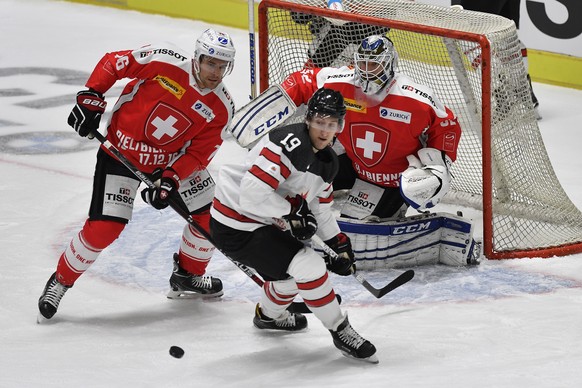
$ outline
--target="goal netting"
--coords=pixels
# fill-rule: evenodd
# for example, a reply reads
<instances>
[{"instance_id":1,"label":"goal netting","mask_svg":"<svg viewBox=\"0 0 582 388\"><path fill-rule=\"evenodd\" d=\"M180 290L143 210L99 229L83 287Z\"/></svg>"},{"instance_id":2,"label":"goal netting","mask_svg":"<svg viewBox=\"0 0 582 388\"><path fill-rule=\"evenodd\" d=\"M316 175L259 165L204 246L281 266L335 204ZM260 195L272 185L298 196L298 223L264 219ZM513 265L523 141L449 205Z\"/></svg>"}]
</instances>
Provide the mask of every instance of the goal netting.
<instances>
[{"instance_id":1,"label":"goal netting","mask_svg":"<svg viewBox=\"0 0 582 388\"><path fill-rule=\"evenodd\" d=\"M452 168L453 179L451 191L446 200L455 204L480 209L483 213L483 253L489 258L563 255L582 251L582 214L568 197L559 182L548 157L536 120L515 26L512 21L499 16L406 1L382 0L344 0L344 12L328 10L324 0L263 0L259 5L259 70L261 90L274 83L279 83L290 73L309 66L338 66L351 64L354 51L362 38L370 34L385 33L394 43L399 55L397 70L432 88L444 103L457 114L463 131L457 159Z\"/></svg>"}]
</instances>

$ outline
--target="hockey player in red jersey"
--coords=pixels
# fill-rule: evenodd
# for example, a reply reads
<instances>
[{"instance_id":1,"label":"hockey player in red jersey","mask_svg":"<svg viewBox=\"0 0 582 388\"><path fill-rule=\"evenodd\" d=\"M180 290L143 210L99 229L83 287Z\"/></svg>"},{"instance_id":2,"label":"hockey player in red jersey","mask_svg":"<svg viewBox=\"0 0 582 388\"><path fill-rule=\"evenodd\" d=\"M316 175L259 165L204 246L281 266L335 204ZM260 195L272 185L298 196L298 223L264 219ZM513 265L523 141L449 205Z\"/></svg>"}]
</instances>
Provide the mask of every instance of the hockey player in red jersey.
<instances>
[{"instance_id":1,"label":"hockey player in red jersey","mask_svg":"<svg viewBox=\"0 0 582 388\"><path fill-rule=\"evenodd\" d=\"M344 100L339 92L323 88L315 92L309 101L305 122L282 127L266 135L252 148L243 164L225 165L221 168L211 211L211 233L217 247L231 258L255 269L265 280L262 297L255 310L254 325L260 329L295 331L307 328L306 316L286 310L298 293L308 307L330 332L335 345L347 356L377 363L375 347L356 332L340 309L326 269L346 277L355 271L354 257L349 238L341 232L331 211L332 193L333 189L331 183L338 170L338 159L330 145L337 134L343 130L345 110ZM310 239L316 233L339 254L335 259L328 256L324 259L300 241Z\"/></svg>"},{"instance_id":2,"label":"hockey player in red jersey","mask_svg":"<svg viewBox=\"0 0 582 388\"><path fill-rule=\"evenodd\" d=\"M345 130L337 136L345 151L344 155L340 149L340 170L334 182L334 189L351 189L341 215L362 219L371 216L386 218L402 215L408 204L420 210L434 206L444 196L450 184L449 166L455 159L461 133L461 129L453 112L442 103L431 89L396 71L397 54L392 42L384 35L372 35L363 40L354 56L354 66L337 68L306 68L291 74L281 84L297 106L304 105L318 88L324 87L339 91L344 96L347 108Z\"/></svg>"},{"instance_id":3,"label":"hockey player in red jersey","mask_svg":"<svg viewBox=\"0 0 582 388\"><path fill-rule=\"evenodd\" d=\"M230 123L234 110L233 100L221 80L233 70L235 50L229 34L208 29L197 39L193 56L170 44L150 45L138 49L107 53L96 66L85 85L88 89L77 93L77 102L68 119L68 123L82 136L89 136L98 129L101 116L105 109L104 94L119 80L126 78L132 79L124 88L113 109L107 129L107 139L115 146L138 168L160 184L157 189L144 189L141 194L143 199L157 209L168 207L167 197L179 198L198 223L208 229L210 203L214 194L214 183L206 168L222 141L222 132ZM131 217L140 181L103 147L98 150L89 215L82 229L75 235L58 260L56 271L47 282L38 304L41 316L49 320L54 315L64 294L97 258L102 251L117 239ZM204 237L187 225L184 229L178 254L174 254L174 270L170 278L171 290L167 297L210 296L222 296L221 280L204 274L214 248Z\"/></svg>"}]
</instances>

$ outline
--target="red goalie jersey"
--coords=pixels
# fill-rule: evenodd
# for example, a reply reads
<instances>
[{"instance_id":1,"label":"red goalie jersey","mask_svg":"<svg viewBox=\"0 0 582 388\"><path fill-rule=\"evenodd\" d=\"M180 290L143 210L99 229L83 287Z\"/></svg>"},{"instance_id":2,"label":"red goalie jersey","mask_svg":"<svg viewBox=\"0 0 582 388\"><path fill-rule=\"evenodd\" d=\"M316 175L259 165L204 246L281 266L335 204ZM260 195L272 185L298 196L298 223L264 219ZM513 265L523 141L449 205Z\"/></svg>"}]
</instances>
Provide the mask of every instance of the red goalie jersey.
<instances>
[{"instance_id":1,"label":"red goalie jersey","mask_svg":"<svg viewBox=\"0 0 582 388\"><path fill-rule=\"evenodd\" d=\"M322 68L306 69L293 73L281 84L297 106L304 105L318 88L325 87L339 91L344 97L347 108L344 131L339 134L338 138L360 179L384 187L397 187L399 183L399 176L408 166L406 156L417 152L420 148L429 147L444 151L454 162L461 134L461 129L453 112L436 97L430 88L419 84L404 75L396 73L393 80L381 91L373 96L367 96L358 88L354 86L354 69L347 67L337 68Z\"/></svg>"},{"instance_id":2,"label":"red goalie jersey","mask_svg":"<svg viewBox=\"0 0 582 388\"><path fill-rule=\"evenodd\" d=\"M132 79L125 87L113 109L113 113L108 126L107 138L118 148L142 171L148 173L157 168L171 167L182 180L187 177L194 171L206 167L222 141L221 132L229 124L234 112L234 103L225 86L221 84L213 90L199 88L192 74L192 61L184 52L170 44L148 46L132 51L120 51L106 54L97 65L87 82L86 86L104 94L118 80L125 78Z\"/></svg>"}]
</instances>

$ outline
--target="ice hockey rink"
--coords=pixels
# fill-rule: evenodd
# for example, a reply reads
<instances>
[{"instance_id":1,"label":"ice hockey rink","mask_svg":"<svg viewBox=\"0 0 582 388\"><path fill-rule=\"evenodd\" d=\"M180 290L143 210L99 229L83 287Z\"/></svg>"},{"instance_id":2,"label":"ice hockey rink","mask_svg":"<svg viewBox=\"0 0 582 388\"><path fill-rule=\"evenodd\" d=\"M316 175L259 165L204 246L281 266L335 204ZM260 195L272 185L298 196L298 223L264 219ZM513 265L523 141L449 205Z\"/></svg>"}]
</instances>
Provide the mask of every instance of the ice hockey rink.
<instances>
[{"instance_id":1,"label":"ice hockey rink","mask_svg":"<svg viewBox=\"0 0 582 388\"><path fill-rule=\"evenodd\" d=\"M156 211L137 199L134 218L122 235L98 260L64 297L56 316L46 323L36 324L37 300L64 247L83 224L89 204L97 141L79 138L65 122L77 91L81 90L90 71L105 52L139 47L150 42L169 41L191 51L196 37L209 25L199 22L64 2L43 0L0 0L0 319L0 387L352 387L549 387L577 387L582 385L582 254L559 258L487 261L475 268L419 267L412 282L377 300L352 278L331 277L355 329L378 348L379 365L348 360L333 346L331 336L315 317L309 316L309 330L298 333L265 333L252 327L253 308L259 297L259 288L226 258L216 253L208 272L223 279L226 294L220 301L172 300L166 299L172 254L177 247L184 222L172 210ZM557 175L573 202L582 208L580 140L582 136L582 91L535 83L543 117L539 125ZM248 33L243 30L214 26L231 34L238 50L234 73L225 80L239 107L249 100ZM212 165L213 170L242 152L233 142L227 141ZM365 273L372 283L380 287L401 272ZM182 359L171 358L167 350L174 344L186 350ZM111 107L114 100L115 90L107 94Z\"/></svg>"}]
</instances>

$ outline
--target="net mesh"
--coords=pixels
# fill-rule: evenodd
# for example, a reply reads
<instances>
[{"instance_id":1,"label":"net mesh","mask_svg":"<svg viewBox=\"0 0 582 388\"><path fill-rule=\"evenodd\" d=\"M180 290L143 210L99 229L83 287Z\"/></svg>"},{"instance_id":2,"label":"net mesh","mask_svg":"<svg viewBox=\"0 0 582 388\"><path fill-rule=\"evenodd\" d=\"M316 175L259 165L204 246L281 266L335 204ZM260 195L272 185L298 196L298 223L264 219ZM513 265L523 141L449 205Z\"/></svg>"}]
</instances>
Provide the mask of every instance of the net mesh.
<instances>
[{"instance_id":1,"label":"net mesh","mask_svg":"<svg viewBox=\"0 0 582 388\"><path fill-rule=\"evenodd\" d=\"M526 71L520 52L520 42L513 22L500 16L406 1L380 0L345 0L341 18L321 17L327 10L324 0L263 0L262 9L266 14L266 32L259 37L267 51L259 53L262 65L260 69L263 84L280 83L290 73L306 67L342 66L352 64L354 51L363 38L371 34L385 34L393 41L398 52L397 70L432 88L443 102L458 116L463 132L458 151L458 157L452 168L453 182L446 201L482 210L483 194L482 156L491 162L492 203L493 217L483 223L492 225L492 251L484 253L526 251L576 244L582 242L582 215L563 190L552 168L538 127ZM481 64L484 48L469 34L485 36L489 42L491 55L490 96L483 90ZM490 106L491 122L482 124L483 106ZM483 151L482 139L490 133L491 148ZM374 24L364 24L360 16L375 18ZM311 6L297 12L296 4Z\"/></svg>"}]
</instances>

